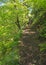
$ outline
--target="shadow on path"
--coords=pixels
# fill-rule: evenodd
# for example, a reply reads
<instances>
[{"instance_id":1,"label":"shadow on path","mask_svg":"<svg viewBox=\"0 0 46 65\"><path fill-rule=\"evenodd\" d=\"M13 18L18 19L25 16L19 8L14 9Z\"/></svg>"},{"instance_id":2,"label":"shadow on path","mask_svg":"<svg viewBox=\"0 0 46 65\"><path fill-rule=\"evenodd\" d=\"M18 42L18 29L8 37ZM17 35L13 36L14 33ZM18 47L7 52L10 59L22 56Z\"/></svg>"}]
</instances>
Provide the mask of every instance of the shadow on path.
<instances>
[{"instance_id":1,"label":"shadow on path","mask_svg":"<svg viewBox=\"0 0 46 65\"><path fill-rule=\"evenodd\" d=\"M37 60L41 59L39 57L39 49L38 45L40 41L37 39L38 34L37 33L36 31L32 31L31 29L25 29L24 31L23 29L22 36L19 42L20 42L20 46L19 44L20 50L20 62L19 60L20 64L21 65L34 65L32 64L36 65L39 65L39 61Z\"/></svg>"}]
</instances>

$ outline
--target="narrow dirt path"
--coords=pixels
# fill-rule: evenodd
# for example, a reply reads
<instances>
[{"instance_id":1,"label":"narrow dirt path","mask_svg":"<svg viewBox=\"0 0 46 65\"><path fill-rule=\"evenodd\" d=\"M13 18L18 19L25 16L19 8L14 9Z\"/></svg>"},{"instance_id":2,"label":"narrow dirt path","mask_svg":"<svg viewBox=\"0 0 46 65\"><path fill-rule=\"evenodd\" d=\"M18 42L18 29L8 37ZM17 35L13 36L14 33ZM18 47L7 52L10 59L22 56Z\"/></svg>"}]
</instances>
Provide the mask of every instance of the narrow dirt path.
<instances>
[{"instance_id":1,"label":"narrow dirt path","mask_svg":"<svg viewBox=\"0 0 46 65\"><path fill-rule=\"evenodd\" d=\"M23 30L22 35L22 39L21 37L19 48L20 46L20 57L21 55L20 60L20 65L34 65L32 64L36 65L39 65L39 58L40 60L39 55L39 46L38 48L39 40L37 38L38 35L36 31L32 31L30 28L26 28L28 29Z\"/></svg>"}]
</instances>

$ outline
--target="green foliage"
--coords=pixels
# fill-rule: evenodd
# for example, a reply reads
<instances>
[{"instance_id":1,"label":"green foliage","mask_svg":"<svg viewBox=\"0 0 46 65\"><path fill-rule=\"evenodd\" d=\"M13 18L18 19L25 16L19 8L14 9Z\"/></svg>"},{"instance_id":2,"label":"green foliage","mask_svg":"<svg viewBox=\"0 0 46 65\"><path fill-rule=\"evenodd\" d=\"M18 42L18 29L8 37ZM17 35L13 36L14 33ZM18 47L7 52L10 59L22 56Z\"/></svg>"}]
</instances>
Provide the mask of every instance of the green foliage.
<instances>
[{"instance_id":1,"label":"green foliage","mask_svg":"<svg viewBox=\"0 0 46 65\"><path fill-rule=\"evenodd\" d=\"M40 30L40 37L45 38L46 38L46 27L44 25L44 28Z\"/></svg>"},{"instance_id":2,"label":"green foliage","mask_svg":"<svg viewBox=\"0 0 46 65\"><path fill-rule=\"evenodd\" d=\"M40 29L38 31L39 32L39 35L41 38L46 38L46 1L45 0L42 0L40 1L40 0L33 0L34 1L30 0L31 1L32 6L30 6L32 8L32 11L31 14L32 14L33 18L32 20L33 20L32 25L31 25L32 27L37 27L37 29ZM29 2L26 1L29 4ZM38 27L37 27L38 26Z\"/></svg>"},{"instance_id":3,"label":"green foliage","mask_svg":"<svg viewBox=\"0 0 46 65\"><path fill-rule=\"evenodd\" d=\"M19 43L18 42L21 35L21 30L19 30L18 26L14 23L17 22L16 19L17 15L17 11L20 13L19 14L20 17L21 15L20 16L21 12L22 11L19 12L19 10L20 9L16 10L14 7L14 4L10 2L6 2L4 6L0 6L0 65L19 65L19 53L18 55L19 50L18 47ZM20 19L20 25L22 21ZM23 15L23 12L22 13ZM24 16L24 18L25 18L25 17Z\"/></svg>"},{"instance_id":4,"label":"green foliage","mask_svg":"<svg viewBox=\"0 0 46 65\"><path fill-rule=\"evenodd\" d=\"M23 0L23 2L22 2L19 0L5 0L7 1L3 0L0 0L0 2L3 2L5 4L2 6L0 6L0 65L19 65L18 59L19 61L19 56L18 51L19 51L17 47L19 44L18 42L22 34L20 33L23 32L19 29L23 29L26 25L29 20L28 14L32 13L31 14L31 16L29 17L31 17L33 22L32 22L31 26L34 26L34 24L37 28L39 33L39 36L42 38L46 38L46 0ZM46 44L41 45L43 46L39 45L41 46L41 50L42 52L45 48ZM38 26L40 27L38 29L37 25Z\"/></svg>"},{"instance_id":5,"label":"green foliage","mask_svg":"<svg viewBox=\"0 0 46 65\"><path fill-rule=\"evenodd\" d=\"M46 43L42 43L44 44L39 44L40 48L40 51L46 53L44 52L46 49Z\"/></svg>"}]
</instances>

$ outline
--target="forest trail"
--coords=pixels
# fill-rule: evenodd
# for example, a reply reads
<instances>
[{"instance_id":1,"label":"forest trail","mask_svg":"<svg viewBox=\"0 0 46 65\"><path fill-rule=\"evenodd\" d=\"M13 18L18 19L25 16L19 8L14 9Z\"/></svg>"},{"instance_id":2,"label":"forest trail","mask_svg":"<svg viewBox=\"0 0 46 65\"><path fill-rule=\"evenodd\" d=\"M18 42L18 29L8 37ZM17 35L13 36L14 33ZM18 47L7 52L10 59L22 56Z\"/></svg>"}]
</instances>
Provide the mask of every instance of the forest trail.
<instances>
[{"instance_id":1,"label":"forest trail","mask_svg":"<svg viewBox=\"0 0 46 65\"><path fill-rule=\"evenodd\" d=\"M37 33L37 32L30 29L31 28L27 28L23 30L21 39L20 40L20 46L19 44L20 50L20 65L39 65L39 58L40 60L39 55L39 49L38 45L40 41L37 39L38 34Z\"/></svg>"}]
</instances>

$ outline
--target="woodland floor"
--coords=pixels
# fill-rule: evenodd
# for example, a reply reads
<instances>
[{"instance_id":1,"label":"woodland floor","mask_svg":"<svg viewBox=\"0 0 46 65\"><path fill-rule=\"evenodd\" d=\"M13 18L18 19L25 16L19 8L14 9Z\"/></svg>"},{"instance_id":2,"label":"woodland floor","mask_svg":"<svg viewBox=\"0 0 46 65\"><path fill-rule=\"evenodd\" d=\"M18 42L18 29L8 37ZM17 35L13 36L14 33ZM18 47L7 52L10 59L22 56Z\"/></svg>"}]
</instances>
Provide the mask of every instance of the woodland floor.
<instances>
[{"instance_id":1,"label":"woodland floor","mask_svg":"<svg viewBox=\"0 0 46 65\"><path fill-rule=\"evenodd\" d=\"M31 28L27 28L23 30L21 39L20 40L20 46L19 44L20 50L20 57L21 55L20 59L19 63L20 61L20 65L40 65L41 60L40 62L39 52L40 52L38 44L41 42L38 40L38 33L34 30L29 29Z\"/></svg>"}]
</instances>

